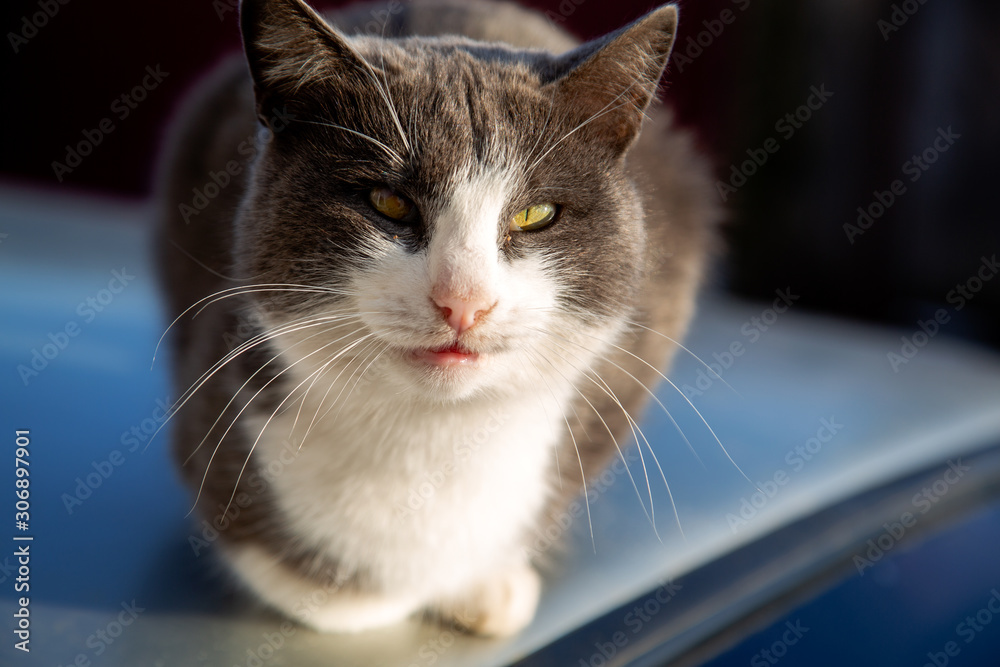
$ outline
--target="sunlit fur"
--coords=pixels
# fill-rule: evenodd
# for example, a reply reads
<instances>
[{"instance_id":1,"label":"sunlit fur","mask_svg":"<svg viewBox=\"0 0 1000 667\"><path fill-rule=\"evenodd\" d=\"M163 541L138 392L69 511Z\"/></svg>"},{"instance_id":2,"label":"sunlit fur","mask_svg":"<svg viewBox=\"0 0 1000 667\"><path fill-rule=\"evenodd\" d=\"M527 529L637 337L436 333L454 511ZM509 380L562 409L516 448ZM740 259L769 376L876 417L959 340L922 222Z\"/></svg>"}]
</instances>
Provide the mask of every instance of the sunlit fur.
<instances>
[{"instance_id":1,"label":"sunlit fur","mask_svg":"<svg viewBox=\"0 0 1000 667\"><path fill-rule=\"evenodd\" d=\"M529 546L580 489L631 442L643 459L643 478L632 480L640 496L650 491L651 475L668 482L636 420L688 320L715 218L705 168L659 108L648 109L675 34L676 10L664 7L617 33L556 56L573 41L537 15L508 5L440 0L409 6L383 26L384 36L344 36L369 19L365 6L331 18L345 31L339 34L299 0L256 0L242 4L241 19L253 90L241 66L230 65L208 82L183 114L164 168L163 270L171 312L177 400L172 420L176 457L194 493L196 507L208 520L228 516L217 551L238 579L268 604L321 631L361 631L426 611L480 634L509 635L530 622L541 588ZM247 167L195 214L184 208L197 184L233 159ZM419 220L395 220L374 210L367 195L384 186L415 202ZM510 228L513 215L539 202L557 203L560 214L550 225L528 232ZM457 332L440 302L477 303L473 326ZM440 33L462 32L465 37L406 37L408 27L435 25ZM462 363L428 363L428 354L460 348ZM304 608L301 602L319 588L332 593L321 608ZM534 50L476 42L487 36ZM245 144L266 124L265 142ZM243 324L250 333L237 339L226 335Z\"/></svg>"}]
</instances>

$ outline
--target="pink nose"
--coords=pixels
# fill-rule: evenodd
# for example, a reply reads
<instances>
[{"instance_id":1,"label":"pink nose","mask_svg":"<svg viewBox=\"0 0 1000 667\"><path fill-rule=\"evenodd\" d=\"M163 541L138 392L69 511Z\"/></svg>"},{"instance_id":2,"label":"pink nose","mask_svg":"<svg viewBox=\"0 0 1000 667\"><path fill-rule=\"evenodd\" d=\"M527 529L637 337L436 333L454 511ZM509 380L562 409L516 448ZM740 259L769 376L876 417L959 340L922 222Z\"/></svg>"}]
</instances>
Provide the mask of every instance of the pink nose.
<instances>
[{"instance_id":1,"label":"pink nose","mask_svg":"<svg viewBox=\"0 0 1000 667\"><path fill-rule=\"evenodd\" d=\"M491 310L494 304L490 304L486 300L474 298L466 299L450 296L434 296L433 301L440 309L444 318L452 329L459 335L476 324L480 317Z\"/></svg>"}]
</instances>

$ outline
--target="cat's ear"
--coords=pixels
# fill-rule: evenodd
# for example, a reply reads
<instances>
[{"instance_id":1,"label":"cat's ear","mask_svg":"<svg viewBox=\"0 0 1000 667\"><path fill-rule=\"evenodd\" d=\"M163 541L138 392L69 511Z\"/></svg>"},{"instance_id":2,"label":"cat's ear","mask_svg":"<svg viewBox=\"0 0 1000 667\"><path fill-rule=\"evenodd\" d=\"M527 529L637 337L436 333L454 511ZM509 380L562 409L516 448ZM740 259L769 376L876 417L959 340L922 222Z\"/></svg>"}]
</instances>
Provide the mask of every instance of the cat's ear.
<instances>
[{"instance_id":1,"label":"cat's ear","mask_svg":"<svg viewBox=\"0 0 1000 667\"><path fill-rule=\"evenodd\" d=\"M678 15L675 5L667 5L651 12L633 23L605 36L584 44L560 57L550 70L555 104L570 113L592 133L597 132L602 139L606 139L617 154L623 154L638 135L644 111L655 96L660 78L667 62L675 39Z\"/></svg>"},{"instance_id":2,"label":"cat's ear","mask_svg":"<svg viewBox=\"0 0 1000 667\"><path fill-rule=\"evenodd\" d=\"M350 80L365 72L371 72L371 68L337 31L333 29L310 7L300 0L242 0L240 6L240 20L244 49L254 84L258 114L266 123L272 110L282 106L310 84L331 76Z\"/></svg>"}]
</instances>

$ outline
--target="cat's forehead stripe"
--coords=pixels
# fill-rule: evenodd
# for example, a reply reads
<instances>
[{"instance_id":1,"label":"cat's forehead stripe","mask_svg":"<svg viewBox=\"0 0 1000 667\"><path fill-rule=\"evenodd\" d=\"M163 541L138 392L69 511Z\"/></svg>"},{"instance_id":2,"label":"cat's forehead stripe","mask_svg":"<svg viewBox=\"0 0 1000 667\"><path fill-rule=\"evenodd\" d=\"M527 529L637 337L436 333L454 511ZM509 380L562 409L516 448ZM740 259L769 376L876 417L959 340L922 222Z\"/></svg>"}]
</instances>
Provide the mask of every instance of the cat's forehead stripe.
<instances>
[{"instance_id":1,"label":"cat's forehead stripe","mask_svg":"<svg viewBox=\"0 0 1000 667\"><path fill-rule=\"evenodd\" d=\"M458 291L472 293L479 291L486 285L498 279L500 270L498 242L501 222L512 185L511 174L502 169L469 164L455 172L448 187L444 205L431 224L430 261L433 281L447 280Z\"/></svg>"},{"instance_id":2,"label":"cat's forehead stripe","mask_svg":"<svg viewBox=\"0 0 1000 667\"><path fill-rule=\"evenodd\" d=\"M462 239L464 244L481 248L490 247L496 249L499 220L511 191L512 181L511 175L504 170L479 164L473 165L467 164L455 171L450 181L441 215L434 222L434 235L441 234Z\"/></svg>"}]
</instances>

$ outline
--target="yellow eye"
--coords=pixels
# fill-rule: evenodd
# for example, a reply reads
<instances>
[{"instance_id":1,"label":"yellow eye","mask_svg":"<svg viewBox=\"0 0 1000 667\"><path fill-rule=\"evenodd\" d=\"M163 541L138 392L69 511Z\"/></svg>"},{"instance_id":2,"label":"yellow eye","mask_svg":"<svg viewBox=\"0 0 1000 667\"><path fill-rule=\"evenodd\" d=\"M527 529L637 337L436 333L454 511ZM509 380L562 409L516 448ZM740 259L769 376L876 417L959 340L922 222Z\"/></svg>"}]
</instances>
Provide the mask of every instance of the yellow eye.
<instances>
[{"instance_id":1,"label":"yellow eye","mask_svg":"<svg viewBox=\"0 0 1000 667\"><path fill-rule=\"evenodd\" d=\"M382 214L394 220L407 222L414 215L416 208L412 201L387 187L383 186L374 188L369 192L369 199L373 207Z\"/></svg>"},{"instance_id":2,"label":"yellow eye","mask_svg":"<svg viewBox=\"0 0 1000 667\"><path fill-rule=\"evenodd\" d=\"M557 212L557 208L555 204L549 203L543 203L534 205L517 213L511 220L510 226L512 231L529 231L539 229L548 225L554 220Z\"/></svg>"}]
</instances>

